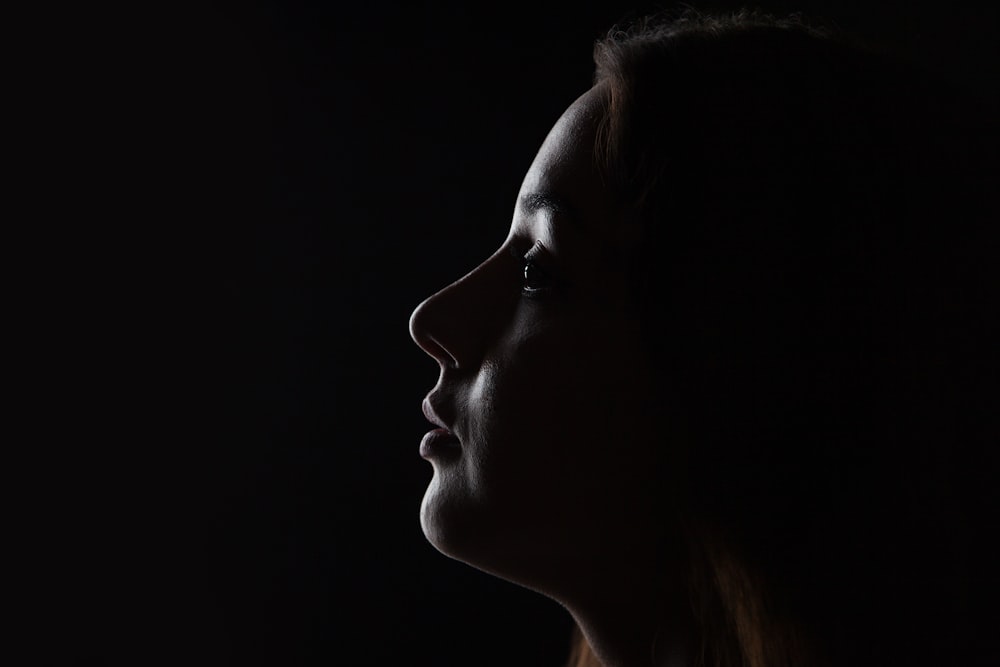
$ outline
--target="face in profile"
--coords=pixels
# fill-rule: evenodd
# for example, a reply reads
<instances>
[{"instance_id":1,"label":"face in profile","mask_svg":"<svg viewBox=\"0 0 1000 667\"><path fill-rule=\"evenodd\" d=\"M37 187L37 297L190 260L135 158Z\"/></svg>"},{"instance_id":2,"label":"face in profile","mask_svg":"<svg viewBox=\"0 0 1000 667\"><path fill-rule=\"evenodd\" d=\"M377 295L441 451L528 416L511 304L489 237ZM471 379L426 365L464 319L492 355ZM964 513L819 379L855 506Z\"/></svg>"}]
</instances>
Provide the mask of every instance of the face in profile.
<instances>
[{"instance_id":1,"label":"face in profile","mask_svg":"<svg viewBox=\"0 0 1000 667\"><path fill-rule=\"evenodd\" d=\"M558 590L580 568L604 565L653 531L649 495L664 428L650 411L651 382L636 317L632 314L624 266L632 244L630 231L619 223L593 162L593 146L604 93L596 87L577 100L556 123L526 174L517 199L509 234L500 248L468 274L421 303L410 319L411 334L419 346L439 363L440 375L424 406L429 418L452 434L428 434L420 450L433 466L433 476L422 502L421 525L430 543L447 555L534 588Z\"/></svg>"}]
</instances>

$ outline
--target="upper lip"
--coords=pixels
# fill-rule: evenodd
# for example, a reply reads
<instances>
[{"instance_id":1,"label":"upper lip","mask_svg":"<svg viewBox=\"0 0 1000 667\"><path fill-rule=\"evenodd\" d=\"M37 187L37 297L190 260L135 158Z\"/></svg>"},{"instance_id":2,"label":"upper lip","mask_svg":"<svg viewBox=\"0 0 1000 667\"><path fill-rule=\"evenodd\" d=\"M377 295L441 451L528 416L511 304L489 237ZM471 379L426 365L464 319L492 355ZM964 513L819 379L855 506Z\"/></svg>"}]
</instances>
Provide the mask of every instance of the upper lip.
<instances>
[{"instance_id":1,"label":"upper lip","mask_svg":"<svg viewBox=\"0 0 1000 667\"><path fill-rule=\"evenodd\" d=\"M424 415L428 421L447 431L452 432L452 430L444 419L439 416L440 409L435 407L432 394L427 396L422 403L422 410Z\"/></svg>"}]
</instances>

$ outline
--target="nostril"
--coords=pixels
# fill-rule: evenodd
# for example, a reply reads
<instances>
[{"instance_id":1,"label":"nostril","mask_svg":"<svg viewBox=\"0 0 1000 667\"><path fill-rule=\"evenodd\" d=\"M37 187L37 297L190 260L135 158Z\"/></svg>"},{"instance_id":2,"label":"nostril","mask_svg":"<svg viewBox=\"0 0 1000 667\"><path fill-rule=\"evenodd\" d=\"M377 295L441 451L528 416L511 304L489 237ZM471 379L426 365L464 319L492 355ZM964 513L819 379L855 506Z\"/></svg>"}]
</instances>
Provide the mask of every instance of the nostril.
<instances>
[{"instance_id":1,"label":"nostril","mask_svg":"<svg viewBox=\"0 0 1000 667\"><path fill-rule=\"evenodd\" d=\"M428 354L434 358L443 366L452 369L459 369L458 360L442 345L436 340L432 338L428 338L425 342L420 345Z\"/></svg>"}]
</instances>

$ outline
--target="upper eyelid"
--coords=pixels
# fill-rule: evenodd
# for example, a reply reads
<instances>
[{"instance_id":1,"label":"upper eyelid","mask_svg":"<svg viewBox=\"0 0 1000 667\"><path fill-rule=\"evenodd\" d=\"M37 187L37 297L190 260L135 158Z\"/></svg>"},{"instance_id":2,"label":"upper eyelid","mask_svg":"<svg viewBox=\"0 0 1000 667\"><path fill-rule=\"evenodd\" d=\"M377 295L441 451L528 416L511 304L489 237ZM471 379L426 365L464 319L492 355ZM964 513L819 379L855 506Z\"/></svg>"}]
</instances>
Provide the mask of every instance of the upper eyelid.
<instances>
[{"instance_id":1,"label":"upper eyelid","mask_svg":"<svg viewBox=\"0 0 1000 667\"><path fill-rule=\"evenodd\" d=\"M510 255L516 259L519 263L523 264L532 260L539 256L544 251L544 247L541 241L536 241L528 250L523 252L515 245L511 245L509 249Z\"/></svg>"},{"instance_id":2,"label":"upper eyelid","mask_svg":"<svg viewBox=\"0 0 1000 667\"><path fill-rule=\"evenodd\" d=\"M517 261L519 267L525 272L530 265L540 271L544 278L549 284L543 287L529 289L522 285L522 294L534 298L551 291L559 286L560 282L553 274L544 267L547 262L544 258L539 263L538 258L547 254L544 244L538 239L525 253L521 251L517 245L511 245L508 250L510 255ZM525 247L521 244L520 248Z\"/></svg>"}]
</instances>

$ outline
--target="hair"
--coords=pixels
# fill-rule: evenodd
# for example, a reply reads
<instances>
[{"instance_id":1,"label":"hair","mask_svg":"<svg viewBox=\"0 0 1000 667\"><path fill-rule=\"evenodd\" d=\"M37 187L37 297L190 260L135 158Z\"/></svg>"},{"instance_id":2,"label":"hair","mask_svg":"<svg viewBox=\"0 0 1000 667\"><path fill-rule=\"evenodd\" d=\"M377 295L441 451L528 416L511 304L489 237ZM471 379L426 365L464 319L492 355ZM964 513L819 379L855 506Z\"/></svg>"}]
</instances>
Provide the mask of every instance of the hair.
<instances>
[{"instance_id":1,"label":"hair","mask_svg":"<svg viewBox=\"0 0 1000 667\"><path fill-rule=\"evenodd\" d=\"M608 89L595 155L624 218L641 225L643 241L630 271L652 358L685 422L670 426L671 446L684 446L685 472L678 510L690 546L688 585L705 667L783 667L795 665L1000 664L995 636L997 579L992 534L996 527L997 345L987 334L998 305L996 211L990 193L996 173L995 128L956 86L793 17L779 19L751 11L709 18L689 11L678 17L647 18L611 32L595 46L596 84ZM578 630L570 666L598 665Z\"/></svg>"}]
</instances>

